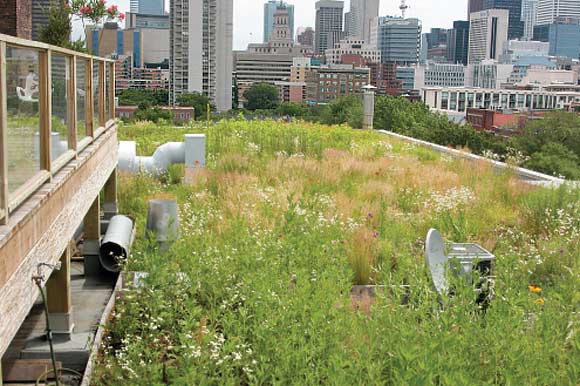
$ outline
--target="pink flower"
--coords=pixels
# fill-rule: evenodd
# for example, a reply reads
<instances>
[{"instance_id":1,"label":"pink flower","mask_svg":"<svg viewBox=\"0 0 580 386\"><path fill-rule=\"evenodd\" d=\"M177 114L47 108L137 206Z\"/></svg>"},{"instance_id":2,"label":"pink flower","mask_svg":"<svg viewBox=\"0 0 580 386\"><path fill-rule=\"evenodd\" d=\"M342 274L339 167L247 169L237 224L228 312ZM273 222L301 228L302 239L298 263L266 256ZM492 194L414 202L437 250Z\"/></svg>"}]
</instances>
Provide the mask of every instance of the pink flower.
<instances>
[{"instance_id":1,"label":"pink flower","mask_svg":"<svg viewBox=\"0 0 580 386\"><path fill-rule=\"evenodd\" d=\"M119 17L120 20L124 20L125 19L125 15L124 13L120 13L118 17Z\"/></svg>"},{"instance_id":2,"label":"pink flower","mask_svg":"<svg viewBox=\"0 0 580 386\"><path fill-rule=\"evenodd\" d=\"M84 6L80 8L80 12L83 16L84 15L91 13L91 8L87 7L88 6Z\"/></svg>"},{"instance_id":3,"label":"pink flower","mask_svg":"<svg viewBox=\"0 0 580 386\"><path fill-rule=\"evenodd\" d=\"M105 4L105 0L100 0L98 1L102 4Z\"/></svg>"}]
</instances>

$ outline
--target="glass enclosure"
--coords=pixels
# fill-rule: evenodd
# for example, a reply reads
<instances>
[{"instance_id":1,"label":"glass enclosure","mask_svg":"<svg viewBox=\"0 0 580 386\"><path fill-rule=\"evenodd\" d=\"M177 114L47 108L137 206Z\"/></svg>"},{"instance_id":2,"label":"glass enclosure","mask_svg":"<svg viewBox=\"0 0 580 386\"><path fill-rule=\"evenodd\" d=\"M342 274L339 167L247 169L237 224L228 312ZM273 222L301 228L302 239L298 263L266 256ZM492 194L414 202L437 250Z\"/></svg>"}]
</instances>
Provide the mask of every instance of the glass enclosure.
<instances>
[{"instance_id":1,"label":"glass enclosure","mask_svg":"<svg viewBox=\"0 0 580 386\"><path fill-rule=\"evenodd\" d=\"M76 80L77 104L76 108L77 112L77 142L80 142L89 135L87 128L87 108L88 102L87 98L88 90L86 79L86 75L88 66L88 61L81 58L76 58Z\"/></svg>"},{"instance_id":2,"label":"glass enclosure","mask_svg":"<svg viewBox=\"0 0 580 386\"><path fill-rule=\"evenodd\" d=\"M94 60L92 68L92 79L93 101L93 131L95 131L101 126L102 126L100 118L100 100L101 96L100 79L100 73L99 69L100 67L100 63Z\"/></svg>"},{"instance_id":3,"label":"glass enclosure","mask_svg":"<svg viewBox=\"0 0 580 386\"><path fill-rule=\"evenodd\" d=\"M52 96L51 100L52 114L51 128L52 126L51 143L51 160L57 159L70 149L69 142L69 114L68 105L70 85L70 62L68 57L58 54L52 54L51 59Z\"/></svg>"},{"instance_id":4,"label":"glass enclosure","mask_svg":"<svg viewBox=\"0 0 580 386\"><path fill-rule=\"evenodd\" d=\"M39 52L33 49L12 47L8 46L6 50L6 88L7 110L7 131L6 135L7 143L8 190L11 195L40 171L40 122L39 105L40 101L39 88Z\"/></svg>"}]
</instances>

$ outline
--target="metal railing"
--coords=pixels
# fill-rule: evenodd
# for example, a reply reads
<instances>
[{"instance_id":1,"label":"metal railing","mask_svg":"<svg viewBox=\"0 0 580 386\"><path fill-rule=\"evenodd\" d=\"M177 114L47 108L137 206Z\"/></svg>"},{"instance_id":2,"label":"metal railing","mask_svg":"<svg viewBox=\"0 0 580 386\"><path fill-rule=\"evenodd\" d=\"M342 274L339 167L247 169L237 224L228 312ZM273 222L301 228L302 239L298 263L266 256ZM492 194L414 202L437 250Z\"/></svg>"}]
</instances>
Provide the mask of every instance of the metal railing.
<instances>
[{"instance_id":1,"label":"metal railing","mask_svg":"<svg viewBox=\"0 0 580 386\"><path fill-rule=\"evenodd\" d=\"M114 124L114 100L115 78L114 61L62 48L0 34L0 225L8 222L10 214L39 188L67 164L78 157L84 149Z\"/></svg>"}]
</instances>

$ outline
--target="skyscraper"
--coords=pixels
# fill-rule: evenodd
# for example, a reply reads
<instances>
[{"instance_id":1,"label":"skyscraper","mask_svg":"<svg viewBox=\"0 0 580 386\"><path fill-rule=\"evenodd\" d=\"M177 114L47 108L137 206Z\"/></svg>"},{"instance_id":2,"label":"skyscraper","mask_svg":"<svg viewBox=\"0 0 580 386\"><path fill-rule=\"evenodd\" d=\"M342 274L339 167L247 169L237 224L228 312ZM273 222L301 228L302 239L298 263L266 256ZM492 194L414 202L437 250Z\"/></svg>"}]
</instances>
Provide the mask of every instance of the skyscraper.
<instances>
[{"instance_id":1,"label":"skyscraper","mask_svg":"<svg viewBox=\"0 0 580 386\"><path fill-rule=\"evenodd\" d=\"M535 24L536 26L537 12L537 7L538 3L537 0L522 0L522 20L524 23L524 31L523 40L527 40L529 41L533 39L533 33Z\"/></svg>"},{"instance_id":2,"label":"skyscraper","mask_svg":"<svg viewBox=\"0 0 580 386\"><path fill-rule=\"evenodd\" d=\"M411 18L405 19L398 17L380 17L374 20L378 23L373 24L371 34L371 45L376 46L381 52L381 59L383 63L392 62L405 66L418 63L422 37L421 33L422 27L419 20Z\"/></svg>"},{"instance_id":3,"label":"skyscraper","mask_svg":"<svg viewBox=\"0 0 580 386\"><path fill-rule=\"evenodd\" d=\"M520 39L524 34L524 24L522 20L522 0L484 0L484 10L497 9L509 10L508 32L508 39Z\"/></svg>"},{"instance_id":4,"label":"skyscraper","mask_svg":"<svg viewBox=\"0 0 580 386\"><path fill-rule=\"evenodd\" d=\"M467 66L468 60L469 38L469 28L470 24L469 21L455 21L453 24L453 29L448 30L447 43L447 57L449 62L455 64L459 63Z\"/></svg>"},{"instance_id":5,"label":"skyscraper","mask_svg":"<svg viewBox=\"0 0 580 386\"><path fill-rule=\"evenodd\" d=\"M164 0L130 0L130 12L133 13L153 15L164 15L165 13L164 4Z\"/></svg>"},{"instance_id":6,"label":"skyscraper","mask_svg":"<svg viewBox=\"0 0 580 386\"><path fill-rule=\"evenodd\" d=\"M378 17L379 11L380 0L351 0L350 11L348 15L351 19L347 20L349 26L347 35L350 37L364 40L367 45L370 41L370 35L371 25L374 18Z\"/></svg>"},{"instance_id":7,"label":"skyscraper","mask_svg":"<svg viewBox=\"0 0 580 386\"><path fill-rule=\"evenodd\" d=\"M233 0L172 0L170 15L170 103L175 103L178 96L188 92L199 92L208 96L219 112L231 109L232 103L233 37Z\"/></svg>"},{"instance_id":8,"label":"skyscraper","mask_svg":"<svg viewBox=\"0 0 580 386\"><path fill-rule=\"evenodd\" d=\"M38 40L40 36L40 32L42 28L48 25L49 19L49 13L51 4L51 0L32 0L32 40Z\"/></svg>"},{"instance_id":9,"label":"skyscraper","mask_svg":"<svg viewBox=\"0 0 580 386\"><path fill-rule=\"evenodd\" d=\"M297 32L297 41L300 45L314 49L314 40L315 32L311 27L307 27L305 28L299 28Z\"/></svg>"},{"instance_id":10,"label":"skyscraper","mask_svg":"<svg viewBox=\"0 0 580 386\"><path fill-rule=\"evenodd\" d=\"M484 60L498 60L504 45L508 40L508 24L509 10L491 9L473 13L470 16L469 46L468 61L471 64L477 64Z\"/></svg>"},{"instance_id":11,"label":"skyscraper","mask_svg":"<svg viewBox=\"0 0 580 386\"><path fill-rule=\"evenodd\" d=\"M469 20L469 15L474 12L478 12L484 9L484 0L468 0L468 18Z\"/></svg>"},{"instance_id":12,"label":"skyscraper","mask_svg":"<svg viewBox=\"0 0 580 386\"><path fill-rule=\"evenodd\" d=\"M538 0L537 11L537 25L553 24L558 18L573 18L580 19L580 0Z\"/></svg>"},{"instance_id":13,"label":"skyscraper","mask_svg":"<svg viewBox=\"0 0 580 386\"><path fill-rule=\"evenodd\" d=\"M315 46L315 52L322 54L326 51L325 50L334 46L334 43L339 41L343 30L343 14L344 2L342 1L326 0L321 0L316 2Z\"/></svg>"},{"instance_id":14,"label":"skyscraper","mask_svg":"<svg viewBox=\"0 0 580 386\"><path fill-rule=\"evenodd\" d=\"M280 0L270 0L264 4L264 11L263 42L267 43L270 39L274 23L274 16L279 6L280 7L284 7L287 9L289 17L289 25L293 39L294 27L294 5L285 2Z\"/></svg>"}]
</instances>

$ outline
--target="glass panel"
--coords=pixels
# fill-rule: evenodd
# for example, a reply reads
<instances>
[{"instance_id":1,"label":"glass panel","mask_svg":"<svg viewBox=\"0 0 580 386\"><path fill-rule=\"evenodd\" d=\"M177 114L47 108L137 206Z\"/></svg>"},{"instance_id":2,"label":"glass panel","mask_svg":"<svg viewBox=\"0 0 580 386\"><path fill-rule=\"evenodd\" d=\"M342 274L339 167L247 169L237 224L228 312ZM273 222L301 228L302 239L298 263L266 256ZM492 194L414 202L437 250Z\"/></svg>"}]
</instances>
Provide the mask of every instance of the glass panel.
<instances>
[{"instance_id":1,"label":"glass panel","mask_svg":"<svg viewBox=\"0 0 580 386\"><path fill-rule=\"evenodd\" d=\"M40 171L40 142L39 127L40 123L39 108L39 56L38 52L30 49L7 47L6 52L7 113L7 146L8 188L9 193L13 193Z\"/></svg>"},{"instance_id":2,"label":"glass panel","mask_svg":"<svg viewBox=\"0 0 580 386\"><path fill-rule=\"evenodd\" d=\"M100 66L100 62L95 60L93 63L93 80L92 84L93 92L93 130L95 131L101 126L100 117L100 106L101 90L99 86L100 73L99 70Z\"/></svg>"},{"instance_id":3,"label":"glass panel","mask_svg":"<svg viewBox=\"0 0 580 386\"><path fill-rule=\"evenodd\" d=\"M110 75L111 77L110 64L108 63L106 64L105 65L105 75L106 73L105 82L105 120L107 121L111 118L110 109L110 80L111 82Z\"/></svg>"},{"instance_id":4,"label":"glass panel","mask_svg":"<svg viewBox=\"0 0 580 386\"><path fill-rule=\"evenodd\" d=\"M76 70L77 114L77 142L81 141L88 136L86 121L87 105L87 90L86 73L87 61L84 59L76 58Z\"/></svg>"},{"instance_id":5,"label":"glass panel","mask_svg":"<svg viewBox=\"0 0 580 386\"><path fill-rule=\"evenodd\" d=\"M68 136L68 126L69 114L67 101L69 100L68 94L70 78L69 58L63 55L53 54L51 61L52 93L52 124L51 147L51 160L55 160L62 155L69 149Z\"/></svg>"}]
</instances>

